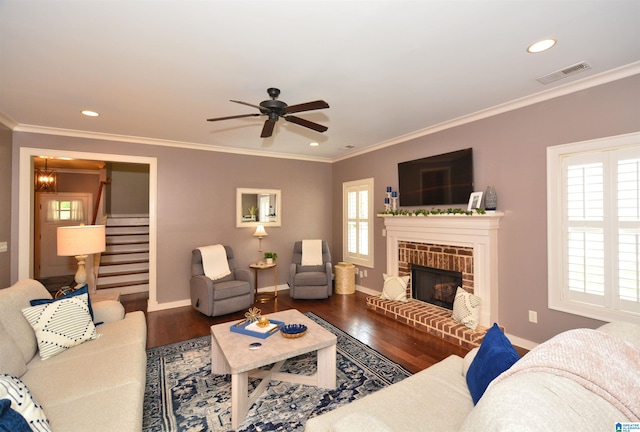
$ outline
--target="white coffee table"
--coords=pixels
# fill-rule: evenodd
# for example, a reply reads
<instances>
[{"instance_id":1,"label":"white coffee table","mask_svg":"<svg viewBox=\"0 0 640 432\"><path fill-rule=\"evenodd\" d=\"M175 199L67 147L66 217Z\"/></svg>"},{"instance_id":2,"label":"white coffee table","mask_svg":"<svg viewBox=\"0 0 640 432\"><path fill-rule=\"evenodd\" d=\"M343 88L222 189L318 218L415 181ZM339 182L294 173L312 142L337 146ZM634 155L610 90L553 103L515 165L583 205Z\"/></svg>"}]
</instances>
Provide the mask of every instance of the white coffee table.
<instances>
[{"instance_id":1,"label":"white coffee table","mask_svg":"<svg viewBox=\"0 0 640 432\"><path fill-rule=\"evenodd\" d=\"M232 428L236 429L246 416L249 409L267 386L270 380L276 380L316 386L321 388L334 389L336 385L336 347L337 337L295 309L265 315L266 317L289 324L303 324L307 326L307 331L304 336L293 339L285 338L278 332L265 339L258 338L242 334L231 332L230 328L235 322L222 323L211 327L212 374L232 374L232 403ZM301 375L281 372L280 369L285 360L302 354L317 351L317 371L312 375ZM252 393L248 395L248 376L263 379ZM252 350L248 346L254 342L260 342L262 347ZM255 370L269 364L275 364L270 370Z\"/></svg>"}]
</instances>

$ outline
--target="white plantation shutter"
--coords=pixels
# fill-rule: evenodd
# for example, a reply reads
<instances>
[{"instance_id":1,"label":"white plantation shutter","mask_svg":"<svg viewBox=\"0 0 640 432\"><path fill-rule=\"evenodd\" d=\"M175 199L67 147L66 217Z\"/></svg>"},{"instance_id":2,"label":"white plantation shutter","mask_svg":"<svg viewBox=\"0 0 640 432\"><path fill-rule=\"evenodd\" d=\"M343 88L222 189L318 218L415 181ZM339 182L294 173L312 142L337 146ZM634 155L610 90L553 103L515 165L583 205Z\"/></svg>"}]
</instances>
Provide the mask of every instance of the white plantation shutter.
<instances>
[{"instance_id":1,"label":"white plantation shutter","mask_svg":"<svg viewBox=\"0 0 640 432\"><path fill-rule=\"evenodd\" d=\"M373 193L373 179L367 179L343 183L344 209L344 243L345 247L343 252L344 260L356 264L373 267L373 254L371 248L373 244L372 236L373 214L372 202L371 198Z\"/></svg>"},{"instance_id":2,"label":"white plantation shutter","mask_svg":"<svg viewBox=\"0 0 640 432\"><path fill-rule=\"evenodd\" d=\"M565 201L566 224L567 228L566 237L567 291L565 295L576 300L590 302L596 304L603 304L605 255L604 242L604 204L603 191L604 183L603 164L599 162L593 163L573 159L565 159L564 175L566 180Z\"/></svg>"},{"instance_id":3,"label":"white plantation shutter","mask_svg":"<svg viewBox=\"0 0 640 432\"><path fill-rule=\"evenodd\" d=\"M637 320L640 316L640 173L640 135L635 134L622 140L614 138L595 147L592 141L581 152L579 146L572 144L568 149L548 150L549 190L549 304L551 308L608 321L617 320ZM637 145L628 146L629 140Z\"/></svg>"},{"instance_id":4,"label":"white plantation shutter","mask_svg":"<svg viewBox=\"0 0 640 432\"><path fill-rule=\"evenodd\" d=\"M347 251L350 256L357 255L358 250L357 235L357 187L348 187L347 192L347 242L348 247Z\"/></svg>"},{"instance_id":5,"label":"white plantation shutter","mask_svg":"<svg viewBox=\"0 0 640 432\"><path fill-rule=\"evenodd\" d=\"M617 240L618 252L617 261L618 269L617 273L618 285L617 299L619 303L618 308L623 311L628 311L640 314L640 182L640 156L639 151L621 151L617 163Z\"/></svg>"}]
</instances>

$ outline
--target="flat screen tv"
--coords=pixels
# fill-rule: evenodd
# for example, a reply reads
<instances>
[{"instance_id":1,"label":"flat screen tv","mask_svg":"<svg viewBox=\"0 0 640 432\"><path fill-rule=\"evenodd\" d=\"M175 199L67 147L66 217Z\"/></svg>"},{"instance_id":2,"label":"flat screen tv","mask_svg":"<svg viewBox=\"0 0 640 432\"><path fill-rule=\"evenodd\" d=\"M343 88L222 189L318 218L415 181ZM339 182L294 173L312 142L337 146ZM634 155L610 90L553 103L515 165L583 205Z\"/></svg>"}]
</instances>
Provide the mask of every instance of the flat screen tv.
<instances>
[{"instance_id":1,"label":"flat screen tv","mask_svg":"<svg viewBox=\"0 0 640 432\"><path fill-rule=\"evenodd\" d=\"M398 165L399 189L399 206L413 206L463 204L468 203L469 197L473 190L473 161L472 148L400 163Z\"/></svg>"}]
</instances>

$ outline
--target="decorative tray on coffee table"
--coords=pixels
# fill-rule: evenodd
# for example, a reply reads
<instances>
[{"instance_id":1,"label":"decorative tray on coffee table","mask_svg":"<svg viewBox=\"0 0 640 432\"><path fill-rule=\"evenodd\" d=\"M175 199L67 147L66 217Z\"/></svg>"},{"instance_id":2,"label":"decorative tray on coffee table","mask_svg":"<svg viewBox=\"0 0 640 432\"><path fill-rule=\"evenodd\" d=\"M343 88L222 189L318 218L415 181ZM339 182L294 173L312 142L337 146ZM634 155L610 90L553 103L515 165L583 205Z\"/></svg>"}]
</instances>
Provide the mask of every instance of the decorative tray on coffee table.
<instances>
[{"instance_id":1,"label":"decorative tray on coffee table","mask_svg":"<svg viewBox=\"0 0 640 432\"><path fill-rule=\"evenodd\" d=\"M307 329L306 325L302 324L288 324L281 327L280 329L282 336L286 337L291 339L301 337L306 333Z\"/></svg>"},{"instance_id":2,"label":"decorative tray on coffee table","mask_svg":"<svg viewBox=\"0 0 640 432\"><path fill-rule=\"evenodd\" d=\"M231 325L230 330L233 332L251 336L263 339L265 339L274 334L278 332L281 328L285 326L284 322L276 320L269 320L269 324L264 327L260 327L257 322L242 322Z\"/></svg>"}]
</instances>

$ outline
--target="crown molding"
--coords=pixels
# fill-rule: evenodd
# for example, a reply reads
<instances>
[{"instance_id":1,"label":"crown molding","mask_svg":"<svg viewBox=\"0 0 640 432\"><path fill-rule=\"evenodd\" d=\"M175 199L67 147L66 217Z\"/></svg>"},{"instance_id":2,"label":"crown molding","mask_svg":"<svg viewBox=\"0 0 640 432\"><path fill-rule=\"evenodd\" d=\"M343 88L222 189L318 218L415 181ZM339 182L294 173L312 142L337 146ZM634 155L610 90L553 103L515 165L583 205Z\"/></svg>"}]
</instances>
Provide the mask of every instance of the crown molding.
<instances>
[{"instance_id":1,"label":"crown molding","mask_svg":"<svg viewBox=\"0 0 640 432\"><path fill-rule=\"evenodd\" d=\"M9 128L9 129L14 130L18 125L18 123L11 118L5 115L4 113L0 112L0 124L2 124Z\"/></svg>"},{"instance_id":2,"label":"crown molding","mask_svg":"<svg viewBox=\"0 0 640 432\"><path fill-rule=\"evenodd\" d=\"M367 147L361 150L354 150L348 154L333 158L331 162L337 162L408 141L414 139L459 126L483 119L545 101L615 81L635 75L640 74L640 62L635 62L627 65L544 91L529 96L514 100L444 122Z\"/></svg>"},{"instance_id":3,"label":"crown molding","mask_svg":"<svg viewBox=\"0 0 640 432\"><path fill-rule=\"evenodd\" d=\"M132 136L67 129L24 124L16 124L12 129L13 131L40 134L78 138L109 141L126 142L138 144L169 147L191 149L195 150L217 152L284 159L292 159L317 162L331 163L331 158L325 158L313 157L284 153L277 153L255 150L250 150L203 144L143 137Z\"/></svg>"},{"instance_id":4,"label":"crown molding","mask_svg":"<svg viewBox=\"0 0 640 432\"><path fill-rule=\"evenodd\" d=\"M528 96L498 105L447 121L407 134L399 136L359 150L354 150L348 153L332 158L313 157L284 153L276 153L257 150L249 150L204 144L113 134L21 124L0 112L0 122L14 131L110 141L127 142L149 145L191 149L196 150L275 158L327 163L334 163L435 133L531 105L639 74L640 74L640 62L635 62L627 65Z\"/></svg>"}]
</instances>

